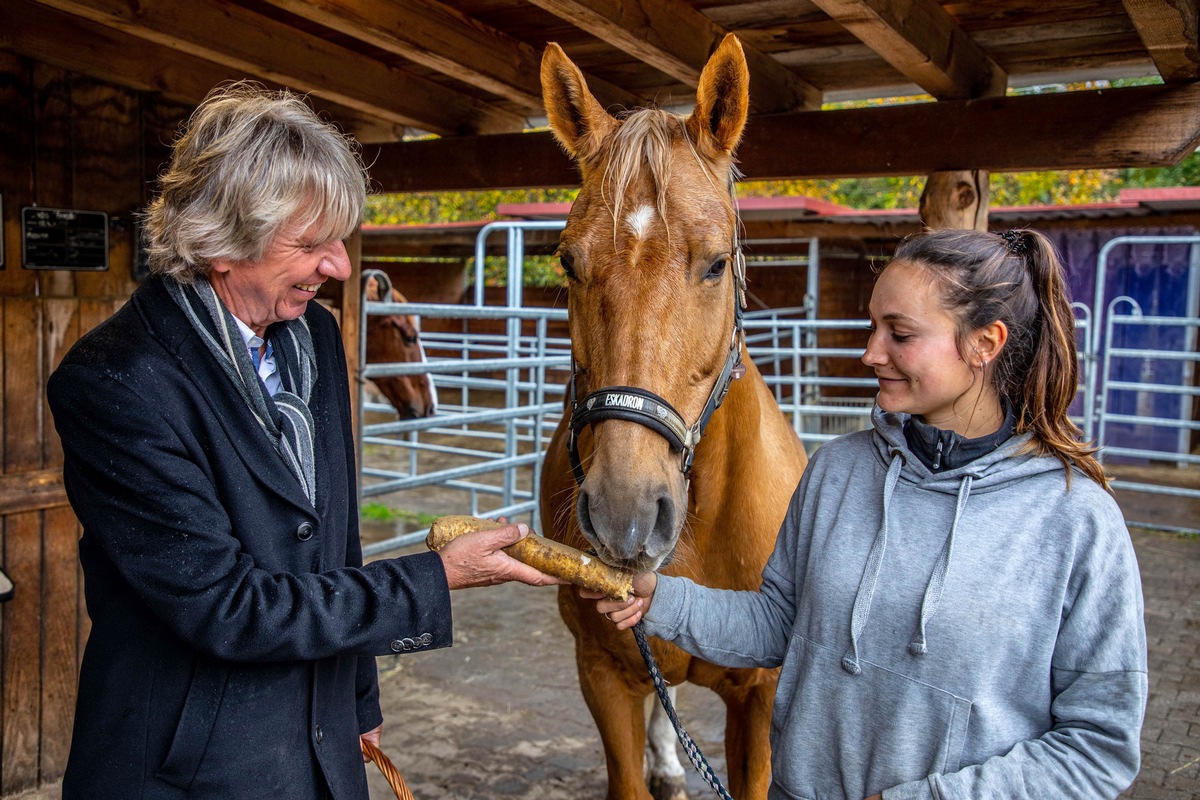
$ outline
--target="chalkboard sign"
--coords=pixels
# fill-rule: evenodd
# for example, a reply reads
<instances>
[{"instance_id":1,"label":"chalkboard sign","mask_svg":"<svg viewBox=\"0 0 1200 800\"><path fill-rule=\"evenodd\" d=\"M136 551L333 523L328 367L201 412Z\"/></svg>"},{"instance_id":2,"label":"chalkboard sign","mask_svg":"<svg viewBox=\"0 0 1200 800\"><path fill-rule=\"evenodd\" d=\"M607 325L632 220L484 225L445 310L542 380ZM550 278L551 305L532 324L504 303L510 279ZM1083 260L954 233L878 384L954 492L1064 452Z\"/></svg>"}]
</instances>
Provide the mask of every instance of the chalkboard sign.
<instances>
[{"instance_id":1,"label":"chalkboard sign","mask_svg":"<svg viewBox=\"0 0 1200 800\"><path fill-rule=\"evenodd\" d=\"M22 246L23 264L26 269L52 269L102 271L108 269L108 217L102 212L34 207L23 207L22 212Z\"/></svg>"}]
</instances>

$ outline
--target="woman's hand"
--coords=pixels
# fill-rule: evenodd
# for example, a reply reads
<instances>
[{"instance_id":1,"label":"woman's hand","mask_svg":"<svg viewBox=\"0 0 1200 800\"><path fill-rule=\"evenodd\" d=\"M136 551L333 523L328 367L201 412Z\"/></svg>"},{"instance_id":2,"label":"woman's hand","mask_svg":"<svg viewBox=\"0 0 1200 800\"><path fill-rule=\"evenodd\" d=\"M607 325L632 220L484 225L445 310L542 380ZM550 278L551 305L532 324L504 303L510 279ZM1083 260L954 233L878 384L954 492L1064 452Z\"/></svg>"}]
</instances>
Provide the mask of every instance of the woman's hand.
<instances>
[{"instance_id":1,"label":"woman's hand","mask_svg":"<svg viewBox=\"0 0 1200 800\"><path fill-rule=\"evenodd\" d=\"M441 557L450 589L466 588L493 585L515 580L533 586L563 584L563 580L543 573L514 559L502 549L522 539L530 531L524 523L518 523L492 529L462 534L449 542L438 552ZM507 522L502 516L498 521Z\"/></svg>"},{"instance_id":2,"label":"woman's hand","mask_svg":"<svg viewBox=\"0 0 1200 800\"><path fill-rule=\"evenodd\" d=\"M658 576L653 572L643 572L635 575L633 579L633 594L625 601L610 599L598 592L582 588L578 590L581 598L597 600L596 610L614 623L618 630L625 630L634 626L649 609L656 589Z\"/></svg>"}]
</instances>

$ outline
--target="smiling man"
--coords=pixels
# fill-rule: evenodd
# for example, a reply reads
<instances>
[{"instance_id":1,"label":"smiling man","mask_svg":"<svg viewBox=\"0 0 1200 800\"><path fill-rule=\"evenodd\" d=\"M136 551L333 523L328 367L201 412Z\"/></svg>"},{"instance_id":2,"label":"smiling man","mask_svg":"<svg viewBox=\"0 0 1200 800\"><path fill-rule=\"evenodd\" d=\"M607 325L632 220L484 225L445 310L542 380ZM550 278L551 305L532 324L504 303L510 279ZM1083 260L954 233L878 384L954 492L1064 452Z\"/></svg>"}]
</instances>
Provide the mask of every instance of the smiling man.
<instances>
[{"instance_id":1,"label":"smiling man","mask_svg":"<svg viewBox=\"0 0 1200 800\"><path fill-rule=\"evenodd\" d=\"M518 580L535 585L559 582L509 558L501 549L526 533L515 524L462 537L441 551L362 564L346 360L334 316L312 299L325 280L347 280L352 267L342 240L359 225L366 197L366 172L351 143L296 97L241 84L216 91L195 111L145 218L152 274L117 314L80 340L49 380L50 406L64 447L66 491L83 527L80 550L91 629L82 664L72 746L63 785L63 798L287 798L309 800L368 798L360 736L378 743L382 725L374 656L451 645L450 589Z\"/></svg>"}]
</instances>

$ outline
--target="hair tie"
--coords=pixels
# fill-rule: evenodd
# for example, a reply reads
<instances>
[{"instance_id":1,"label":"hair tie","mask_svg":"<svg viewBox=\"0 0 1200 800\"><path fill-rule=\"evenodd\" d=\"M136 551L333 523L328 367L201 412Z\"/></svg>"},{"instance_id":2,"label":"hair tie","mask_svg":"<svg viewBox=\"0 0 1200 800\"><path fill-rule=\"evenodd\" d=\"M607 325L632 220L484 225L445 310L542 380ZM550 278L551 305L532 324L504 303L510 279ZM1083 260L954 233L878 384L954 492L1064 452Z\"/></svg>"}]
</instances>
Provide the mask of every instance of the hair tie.
<instances>
[{"instance_id":1,"label":"hair tie","mask_svg":"<svg viewBox=\"0 0 1200 800\"><path fill-rule=\"evenodd\" d=\"M1009 252L1015 255L1023 255L1028 252L1029 248L1028 240L1024 231L1016 230L1008 230L999 234L1004 241Z\"/></svg>"}]
</instances>

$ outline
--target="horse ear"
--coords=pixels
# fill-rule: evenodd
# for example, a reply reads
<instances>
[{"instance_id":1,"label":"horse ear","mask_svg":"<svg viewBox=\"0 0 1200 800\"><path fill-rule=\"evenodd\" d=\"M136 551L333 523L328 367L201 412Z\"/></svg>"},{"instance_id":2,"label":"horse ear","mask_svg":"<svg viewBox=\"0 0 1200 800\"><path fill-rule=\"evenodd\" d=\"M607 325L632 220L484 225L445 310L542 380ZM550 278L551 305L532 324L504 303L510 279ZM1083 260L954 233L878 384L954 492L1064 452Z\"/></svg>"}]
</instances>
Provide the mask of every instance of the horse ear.
<instances>
[{"instance_id":1,"label":"horse ear","mask_svg":"<svg viewBox=\"0 0 1200 800\"><path fill-rule=\"evenodd\" d=\"M544 104L550 126L556 138L571 156L583 166L597 154L605 137L618 123L596 100L587 87L583 74L556 43L550 42L544 52L540 71Z\"/></svg>"},{"instance_id":2,"label":"horse ear","mask_svg":"<svg viewBox=\"0 0 1200 800\"><path fill-rule=\"evenodd\" d=\"M741 43L734 34L727 34L703 69L698 86L696 106L687 123L689 131L699 142L711 142L718 150L727 154L732 153L740 140L749 111L749 73Z\"/></svg>"}]
</instances>

